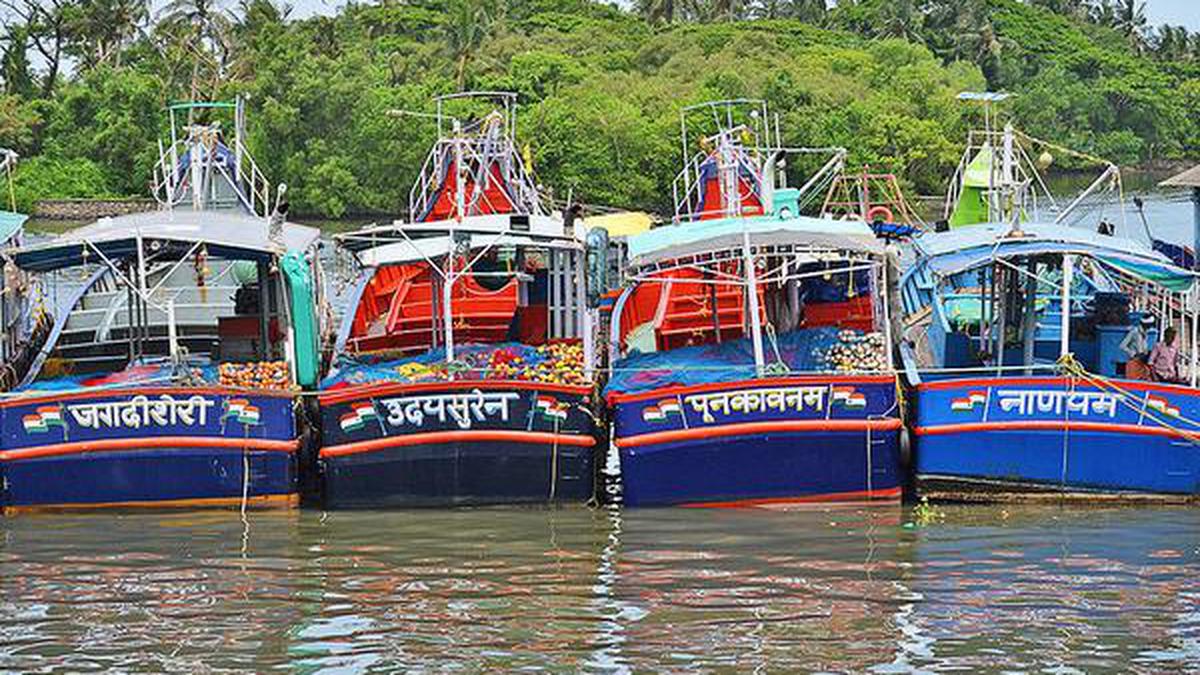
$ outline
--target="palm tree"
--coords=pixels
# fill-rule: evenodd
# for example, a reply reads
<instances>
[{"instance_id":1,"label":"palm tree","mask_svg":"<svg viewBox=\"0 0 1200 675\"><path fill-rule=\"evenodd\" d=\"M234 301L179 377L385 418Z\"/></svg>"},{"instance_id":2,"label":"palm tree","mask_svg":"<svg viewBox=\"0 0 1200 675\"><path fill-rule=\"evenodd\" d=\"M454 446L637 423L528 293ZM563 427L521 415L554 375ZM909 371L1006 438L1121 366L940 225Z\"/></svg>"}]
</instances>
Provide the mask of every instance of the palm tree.
<instances>
[{"instance_id":1,"label":"palm tree","mask_svg":"<svg viewBox=\"0 0 1200 675\"><path fill-rule=\"evenodd\" d=\"M499 10L499 6L486 0L452 0L448 3L443 32L447 50L455 61L457 87L461 92L465 87L467 66L491 31Z\"/></svg>"},{"instance_id":2,"label":"palm tree","mask_svg":"<svg viewBox=\"0 0 1200 675\"><path fill-rule=\"evenodd\" d=\"M793 10L793 16L796 18L806 22L820 24L824 22L828 14L828 8L825 0L792 0Z\"/></svg>"},{"instance_id":3,"label":"palm tree","mask_svg":"<svg viewBox=\"0 0 1200 675\"><path fill-rule=\"evenodd\" d=\"M660 21L667 23L675 21L677 8L675 0L637 0L635 7L637 12L652 23Z\"/></svg>"},{"instance_id":4,"label":"palm tree","mask_svg":"<svg viewBox=\"0 0 1200 675\"><path fill-rule=\"evenodd\" d=\"M4 93L9 95L30 98L34 95L35 88L27 52L28 46L28 26L20 24L9 28L7 38L7 45L0 60L0 75L4 83Z\"/></svg>"},{"instance_id":5,"label":"palm tree","mask_svg":"<svg viewBox=\"0 0 1200 675\"><path fill-rule=\"evenodd\" d=\"M1182 26L1173 26L1165 24L1158 29L1154 45L1155 55L1163 60L1180 61L1189 59L1191 55L1191 44L1192 40L1186 28Z\"/></svg>"},{"instance_id":6,"label":"palm tree","mask_svg":"<svg viewBox=\"0 0 1200 675\"><path fill-rule=\"evenodd\" d=\"M919 30L923 22L923 15L914 0L889 0L880 9L878 22L873 31L878 37L895 37L915 41L920 41Z\"/></svg>"},{"instance_id":7,"label":"palm tree","mask_svg":"<svg viewBox=\"0 0 1200 675\"><path fill-rule=\"evenodd\" d=\"M292 5L274 0L239 0L237 8L227 14L233 24L232 32L235 39L230 41L231 49L226 76L232 80L252 80L256 61L256 51L259 47L257 37L272 26L280 27L284 25L293 10Z\"/></svg>"},{"instance_id":8,"label":"palm tree","mask_svg":"<svg viewBox=\"0 0 1200 675\"><path fill-rule=\"evenodd\" d=\"M1145 12L1145 2L1137 0L1119 0L1113 8L1112 27L1126 36L1135 51L1143 51L1146 45L1146 36L1148 21Z\"/></svg>"},{"instance_id":9,"label":"palm tree","mask_svg":"<svg viewBox=\"0 0 1200 675\"><path fill-rule=\"evenodd\" d=\"M169 42L173 43L170 47L191 55L190 96L194 99L199 97L200 80L207 70L211 75L211 89L215 90L219 84L222 69L229 56L229 40L232 24L227 13L222 10L223 0L170 0L158 13L158 28L163 31Z\"/></svg>"},{"instance_id":10,"label":"palm tree","mask_svg":"<svg viewBox=\"0 0 1200 675\"><path fill-rule=\"evenodd\" d=\"M229 13L239 29L253 33L263 26L285 23L295 8L290 3L273 0L239 0L237 11Z\"/></svg>"},{"instance_id":11,"label":"palm tree","mask_svg":"<svg viewBox=\"0 0 1200 675\"><path fill-rule=\"evenodd\" d=\"M109 61L119 65L123 48L143 31L149 16L149 0L80 0L72 24L72 38L77 44L75 52L81 60L84 67L94 67Z\"/></svg>"},{"instance_id":12,"label":"palm tree","mask_svg":"<svg viewBox=\"0 0 1200 675\"><path fill-rule=\"evenodd\" d=\"M223 0L170 0L157 15L161 25L183 29L193 37L209 43L214 48L224 47L232 24L227 13L222 8Z\"/></svg>"}]
</instances>

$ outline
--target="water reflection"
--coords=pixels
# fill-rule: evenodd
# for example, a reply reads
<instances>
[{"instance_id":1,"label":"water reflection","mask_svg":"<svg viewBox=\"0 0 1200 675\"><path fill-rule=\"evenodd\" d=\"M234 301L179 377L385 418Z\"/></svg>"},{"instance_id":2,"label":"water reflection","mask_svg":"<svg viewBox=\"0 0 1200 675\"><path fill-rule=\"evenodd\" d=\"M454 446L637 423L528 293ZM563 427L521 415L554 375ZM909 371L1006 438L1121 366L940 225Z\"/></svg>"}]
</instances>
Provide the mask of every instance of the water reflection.
<instances>
[{"instance_id":1,"label":"water reflection","mask_svg":"<svg viewBox=\"0 0 1200 675\"><path fill-rule=\"evenodd\" d=\"M909 662L942 667L978 667L986 654L990 666L999 670L1064 669L1085 672L1105 668L1148 672L1193 667L1200 655L1200 597L1200 512L1193 509L1066 509L1044 508L963 508L951 510L944 524L917 532L917 558L910 587L920 598L916 611L906 619L919 642Z\"/></svg>"},{"instance_id":2,"label":"water reflection","mask_svg":"<svg viewBox=\"0 0 1200 675\"><path fill-rule=\"evenodd\" d=\"M889 507L802 510L797 512L662 510L480 510L443 512L250 514L248 533L237 514L51 515L0 520L0 670L266 670L277 666L305 672L353 672L453 665L464 670L538 668L620 671L646 668L905 672L913 670L1180 670L1200 661L1200 511L1189 509L946 508L943 521L914 528L909 512Z\"/></svg>"}]
</instances>

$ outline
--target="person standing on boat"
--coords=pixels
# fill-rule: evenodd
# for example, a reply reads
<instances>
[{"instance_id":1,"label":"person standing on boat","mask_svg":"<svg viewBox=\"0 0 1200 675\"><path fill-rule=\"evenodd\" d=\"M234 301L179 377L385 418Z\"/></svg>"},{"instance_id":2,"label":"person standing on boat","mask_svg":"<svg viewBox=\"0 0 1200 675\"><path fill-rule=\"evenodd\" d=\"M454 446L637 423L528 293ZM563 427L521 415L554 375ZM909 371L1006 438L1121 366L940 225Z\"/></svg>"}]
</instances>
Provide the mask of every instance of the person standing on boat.
<instances>
[{"instance_id":1,"label":"person standing on boat","mask_svg":"<svg viewBox=\"0 0 1200 675\"><path fill-rule=\"evenodd\" d=\"M1154 379L1166 382L1179 382L1178 365L1178 336L1176 328L1172 326L1166 329L1162 339L1156 343L1150 354L1149 365Z\"/></svg>"},{"instance_id":2,"label":"person standing on boat","mask_svg":"<svg viewBox=\"0 0 1200 675\"><path fill-rule=\"evenodd\" d=\"M1133 379L1148 379L1149 335L1149 330L1154 326L1154 319L1150 316L1143 316L1139 323L1132 326L1123 339L1119 346L1121 350L1127 357L1124 367L1124 376Z\"/></svg>"}]
</instances>

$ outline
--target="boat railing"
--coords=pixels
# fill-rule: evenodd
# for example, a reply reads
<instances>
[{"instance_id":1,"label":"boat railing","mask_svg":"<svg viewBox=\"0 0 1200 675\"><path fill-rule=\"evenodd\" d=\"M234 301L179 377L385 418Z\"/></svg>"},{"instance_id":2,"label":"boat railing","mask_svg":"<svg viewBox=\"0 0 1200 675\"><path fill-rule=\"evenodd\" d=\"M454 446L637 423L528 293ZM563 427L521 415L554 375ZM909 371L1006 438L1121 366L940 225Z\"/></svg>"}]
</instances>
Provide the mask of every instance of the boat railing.
<instances>
[{"instance_id":1,"label":"boat railing","mask_svg":"<svg viewBox=\"0 0 1200 675\"><path fill-rule=\"evenodd\" d=\"M456 170L465 184L454 183L460 189L471 188L472 193L463 195L463 216L494 212L497 205L486 205L481 209L477 208L478 199L487 199L486 185L499 178L511 202L511 211L521 214L544 214L541 196L531 172L517 150L512 136L505 128L508 118L497 110L472 125L456 124L449 136L439 138L430 150L409 193L409 217L415 220L423 218L436 203L448 181L447 171Z\"/></svg>"},{"instance_id":2,"label":"boat railing","mask_svg":"<svg viewBox=\"0 0 1200 675\"><path fill-rule=\"evenodd\" d=\"M246 189L244 197L248 199L246 206L250 212L261 217L268 217L272 209L270 194L271 186L264 172L260 169L251 153L240 137L235 139L235 153L240 163L237 169L237 174L234 178L236 183L237 179L242 179L246 181Z\"/></svg>"},{"instance_id":3,"label":"boat railing","mask_svg":"<svg viewBox=\"0 0 1200 675\"><path fill-rule=\"evenodd\" d=\"M785 172L789 158L829 154L829 159L796 190L796 206L802 210L825 194L844 170L847 151L839 147L762 147L741 144L732 132L724 132L707 140L717 148L713 151L695 153L676 176L672 186L675 214L672 221L676 223L712 218L772 213L775 205L770 202L776 190L787 187ZM734 169L717 167L723 193L720 208L705 208L704 165L713 157ZM753 213L746 213L745 204L750 197L759 202ZM757 191L753 194L742 194L742 184L748 180ZM731 189L738 191L736 199L731 199L727 193Z\"/></svg>"},{"instance_id":4,"label":"boat railing","mask_svg":"<svg viewBox=\"0 0 1200 675\"><path fill-rule=\"evenodd\" d=\"M409 206L409 218L417 219L427 212L431 203L436 197L433 187L439 184L440 174L437 165L441 160L441 153L437 152L442 142L439 141L427 156L410 191L408 200Z\"/></svg>"},{"instance_id":5,"label":"boat railing","mask_svg":"<svg viewBox=\"0 0 1200 675\"><path fill-rule=\"evenodd\" d=\"M168 142L158 141L159 159L155 165L152 180L152 193L159 204L167 208L182 206L189 200L193 209L215 209L237 207L259 217L268 217L273 209L270 184L246 145L246 115L245 100L239 96L235 101L196 101L169 105L170 136ZM203 123L196 121L196 116L225 115ZM232 122L232 133L224 133L220 119ZM178 118L186 114L186 122Z\"/></svg>"},{"instance_id":6,"label":"boat railing","mask_svg":"<svg viewBox=\"0 0 1200 675\"><path fill-rule=\"evenodd\" d=\"M957 206L962 194L962 181L965 174L966 168L970 161L971 155L971 150L969 147L964 150L959 162L949 182L945 199L943 211L943 218L949 220L954 211Z\"/></svg>"},{"instance_id":7,"label":"boat railing","mask_svg":"<svg viewBox=\"0 0 1200 675\"><path fill-rule=\"evenodd\" d=\"M189 203L195 208L219 208L224 206L216 192L212 179L218 174L229 187L239 206L248 212L260 217L267 217L271 211L270 183L240 138L233 138L231 148L235 158L231 173L215 152L217 144L224 141L214 127L195 128L187 139L180 139L166 147L160 146L160 157L155 167L152 191L156 201L169 209ZM193 185L184 178L181 162L186 154L189 162L203 160L204 164L201 170L204 185Z\"/></svg>"}]
</instances>

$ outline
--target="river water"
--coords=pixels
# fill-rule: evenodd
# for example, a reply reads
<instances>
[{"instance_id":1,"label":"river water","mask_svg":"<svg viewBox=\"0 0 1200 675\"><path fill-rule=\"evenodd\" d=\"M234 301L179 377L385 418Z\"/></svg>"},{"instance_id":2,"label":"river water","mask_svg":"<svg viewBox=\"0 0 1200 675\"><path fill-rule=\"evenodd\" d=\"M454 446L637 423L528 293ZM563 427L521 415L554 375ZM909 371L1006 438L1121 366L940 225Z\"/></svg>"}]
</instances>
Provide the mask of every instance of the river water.
<instances>
[{"instance_id":1,"label":"river water","mask_svg":"<svg viewBox=\"0 0 1200 675\"><path fill-rule=\"evenodd\" d=\"M269 671L352 673L410 668L465 671L534 669L606 671L677 670L892 672L959 670L971 672L1200 672L1200 508L1063 508L1051 506L808 508L794 511L657 509L493 509L405 512L172 513L103 513L0 518L0 672L164 671L177 672ZM1156 238L1191 242L1191 208L1181 194L1149 193L1145 213ZM1119 233L1144 240L1144 228L1129 203L1124 219L1114 212Z\"/></svg>"},{"instance_id":2,"label":"river water","mask_svg":"<svg viewBox=\"0 0 1200 675\"><path fill-rule=\"evenodd\" d=\"M401 512L251 512L244 523L237 513L43 515L0 520L0 671L25 672L94 670L196 672L235 670L350 673L414 667L463 670L535 668L606 671L660 669L887 672L922 670L1177 672L1200 667L1200 510L1184 508L941 507L932 512L887 506L806 509L797 511L655 509L515 509Z\"/></svg>"}]
</instances>

